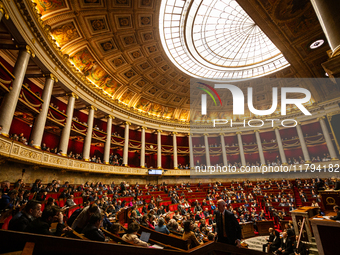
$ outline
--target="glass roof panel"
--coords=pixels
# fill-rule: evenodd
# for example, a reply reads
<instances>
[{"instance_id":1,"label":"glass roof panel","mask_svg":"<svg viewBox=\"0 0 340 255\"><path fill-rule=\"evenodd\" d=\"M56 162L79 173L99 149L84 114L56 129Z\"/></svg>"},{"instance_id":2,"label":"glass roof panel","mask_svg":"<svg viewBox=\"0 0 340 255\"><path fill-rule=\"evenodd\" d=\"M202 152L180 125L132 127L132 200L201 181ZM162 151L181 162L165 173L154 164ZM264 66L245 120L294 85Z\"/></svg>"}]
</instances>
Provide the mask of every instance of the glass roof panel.
<instances>
[{"instance_id":1,"label":"glass roof panel","mask_svg":"<svg viewBox=\"0 0 340 255\"><path fill-rule=\"evenodd\" d=\"M235 77L245 79L253 78L266 75L278 71L290 65L279 50L260 28L239 5L235 0L162 0L160 15L160 32L162 44L168 56L177 67L186 73L194 77L213 79L217 77ZM183 66L183 62L190 64Z\"/></svg>"}]
</instances>

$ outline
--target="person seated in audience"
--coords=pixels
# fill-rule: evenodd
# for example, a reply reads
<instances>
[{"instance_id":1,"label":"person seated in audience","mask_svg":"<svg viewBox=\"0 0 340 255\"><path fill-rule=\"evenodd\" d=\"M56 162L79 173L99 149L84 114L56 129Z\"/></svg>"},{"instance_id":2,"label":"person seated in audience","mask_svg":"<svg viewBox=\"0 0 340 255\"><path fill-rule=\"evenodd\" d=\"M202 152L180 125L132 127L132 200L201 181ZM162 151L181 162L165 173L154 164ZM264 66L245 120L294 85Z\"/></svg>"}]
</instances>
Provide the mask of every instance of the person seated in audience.
<instances>
[{"instance_id":1,"label":"person seated in audience","mask_svg":"<svg viewBox=\"0 0 340 255\"><path fill-rule=\"evenodd\" d=\"M339 212L340 208L337 204L336 206L333 207L334 212L338 215L330 217L331 220L340 220L340 210Z\"/></svg>"},{"instance_id":2,"label":"person seated in audience","mask_svg":"<svg viewBox=\"0 0 340 255\"><path fill-rule=\"evenodd\" d=\"M75 230L76 232L81 233L83 229L86 225L93 214L96 213L100 214L101 212L100 208L99 208L95 203L90 206L86 206L77 217L74 221L71 228Z\"/></svg>"},{"instance_id":3,"label":"person seated in audience","mask_svg":"<svg viewBox=\"0 0 340 255\"><path fill-rule=\"evenodd\" d=\"M183 222L184 230L184 232L182 238L183 240L187 240L188 244L188 249L190 249L202 244L203 244L203 242L198 240L195 235L193 231L194 229L194 224L190 221L188 220Z\"/></svg>"},{"instance_id":4,"label":"person seated in audience","mask_svg":"<svg viewBox=\"0 0 340 255\"><path fill-rule=\"evenodd\" d=\"M240 223L246 223L247 221L247 219L246 219L244 214L243 213L240 217Z\"/></svg>"},{"instance_id":5,"label":"person seated in audience","mask_svg":"<svg viewBox=\"0 0 340 255\"><path fill-rule=\"evenodd\" d=\"M314 200L313 199L311 206L314 207L319 207L319 204Z\"/></svg>"},{"instance_id":6,"label":"person seated in audience","mask_svg":"<svg viewBox=\"0 0 340 255\"><path fill-rule=\"evenodd\" d=\"M299 235L296 235L295 238L295 240L292 246L293 250L293 255L306 255L307 253L307 252L306 248L305 243L301 242L300 240L299 245L300 246L297 246L299 238Z\"/></svg>"},{"instance_id":7,"label":"person seated in audience","mask_svg":"<svg viewBox=\"0 0 340 255\"><path fill-rule=\"evenodd\" d=\"M76 204L73 199L74 199L74 195L70 195L66 201L66 206L70 207L76 205Z\"/></svg>"},{"instance_id":8,"label":"person seated in audience","mask_svg":"<svg viewBox=\"0 0 340 255\"><path fill-rule=\"evenodd\" d=\"M28 201L24 208L22 213L18 213L13 217L9 223L8 230L18 231L23 232L29 223L36 219L37 218L41 217L42 212L41 209L41 204L39 201L33 200L29 200L31 201Z\"/></svg>"},{"instance_id":9,"label":"person seated in audience","mask_svg":"<svg viewBox=\"0 0 340 255\"><path fill-rule=\"evenodd\" d=\"M139 229L140 228L138 224L133 222L134 223L129 224L128 227L127 233L123 235L122 239L125 241L134 243L136 245L141 246L148 247L148 243L145 242L140 240L137 235L137 233Z\"/></svg>"},{"instance_id":10,"label":"person seated in audience","mask_svg":"<svg viewBox=\"0 0 340 255\"><path fill-rule=\"evenodd\" d=\"M105 237L101 230L100 231L100 226L102 222L103 217L102 215L98 213L93 213L95 214L92 214L87 224L84 228L82 233L83 233L85 237L91 240L96 241L100 241L104 242L105 241Z\"/></svg>"},{"instance_id":11,"label":"person seated in audience","mask_svg":"<svg viewBox=\"0 0 340 255\"><path fill-rule=\"evenodd\" d=\"M120 237L119 234L119 230L120 232L121 227L119 223L113 223L111 226L109 231L114 235L118 237Z\"/></svg>"},{"instance_id":12,"label":"person seated in audience","mask_svg":"<svg viewBox=\"0 0 340 255\"><path fill-rule=\"evenodd\" d=\"M148 228L152 228L151 229L155 230L155 225L156 227L157 223L155 215L152 214L153 211L152 210L150 215L149 213L148 224Z\"/></svg>"},{"instance_id":13,"label":"person seated in audience","mask_svg":"<svg viewBox=\"0 0 340 255\"><path fill-rule=\"evenodd\" d=\"M165 222L164 218L159 218L158 223L157 227L156 225L155 227L155 231L160 232L166 234L170 234L170 232L165 224Z\"/></svg>"},{"instance_id":14,"label":"person seated in audience","mask_svg":"<svg viewBox=\"0 0 340 255\"><path fill-rule=\"evenodd\" d=\"M306 198L305 195L302 195L301 197L301 201L304 202L308 202L307 196Z\"/></svg>"},{"instance_id":15,"label":"person seated in audience","mask_svg":"<svg viewBox=\"0 0 340 255\"><path fill-rule=\"evenodd\" d=\"M12 209L15 204L17 198L18 192L15 188L7 193L3 193L2 196L0 200L0 212L7 210Z\"/></svg>"},{"instance_id":16,"label":"person seated in audience","mask_svg":"<svg viewBox=\"0 0 340 255\"><path fill-rule=\"evenodd\" d=\"M70 227L65 227L63 223L63 215L60 211L60 209L55 207L56 206L52 206L44 209L42 216L37 218L28 224L24 231L29 233L47 235L52 235L59 236L64 232L71 230ZM59 222L58 223L56 227L56 230L53 234L50 229L51 225L55 221Z\"/></svg>"},{"instance_id":17,"label":"person seated in audience","mask_svg":"<svg viewBox=\"0 0 340 255\"><path fill-rule=\"evenodd\" d=\"M266 252L266 247L267 249L267 253L272 253L276 251L280 246L280 233L272 228L269 228L269 238L267 238L267 242L269 243L263 244L263 252Z\"/></svg>"},{"instance_id":18,"label":"person seated in audience","mask_svg":"<svg viewBox=\"0 0 340 255\"><path fill-rule=\"evenodd\" d=\"M289 255L293 250L292 244L290 238L288 238L288 236L287 232L283 232L280 246L276 252L276 254L278 254Z\"/></svg>"}]
</instances>

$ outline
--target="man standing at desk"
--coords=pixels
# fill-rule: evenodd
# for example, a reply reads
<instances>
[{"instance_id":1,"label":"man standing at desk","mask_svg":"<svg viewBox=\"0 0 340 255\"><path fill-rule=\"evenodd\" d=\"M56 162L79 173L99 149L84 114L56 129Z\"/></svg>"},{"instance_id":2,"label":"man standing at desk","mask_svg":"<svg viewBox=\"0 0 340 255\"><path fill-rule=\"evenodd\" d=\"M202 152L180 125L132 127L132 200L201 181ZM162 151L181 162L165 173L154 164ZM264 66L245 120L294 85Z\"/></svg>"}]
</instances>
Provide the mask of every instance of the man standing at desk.
<instances>
[{"instance_id":1,"label":"man standing at desk","mask_svg":"<svg viewBox=\"0 0 340 255\"><path fill-rule=\"evenodd\" d=\"M216 233L218 242L224 243L226 244L235 245L238 247L240 247L241 232L241 228L238 222L232 213L226 210L225 207L226 204L224 200L221 199L217 201L218 210L216 213Z\"/></svg>"}]
</instances>

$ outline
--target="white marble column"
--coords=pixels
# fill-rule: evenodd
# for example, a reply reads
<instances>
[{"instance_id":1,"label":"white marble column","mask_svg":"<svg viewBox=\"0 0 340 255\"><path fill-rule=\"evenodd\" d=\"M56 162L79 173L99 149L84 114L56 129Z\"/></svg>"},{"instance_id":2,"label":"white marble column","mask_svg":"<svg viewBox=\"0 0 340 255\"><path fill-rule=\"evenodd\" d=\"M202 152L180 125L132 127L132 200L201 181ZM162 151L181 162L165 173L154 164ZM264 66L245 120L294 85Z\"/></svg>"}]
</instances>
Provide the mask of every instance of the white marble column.
<instances>
[{"instance_id":1,"label":"white marble column","mask_svg":"<svg viewBox=\"0 0 340 255\"><path fill-rule=\"evenodd\" d=\"M276 137L277 143L278 143L279 151L281 159L282 165L287 165L287 162L285 154L283 145L281 137L279 130L279 128L278 127L274 127L274 129Z\"/></svg>"},{"instance_id":2,"label":"white marble column","mask_svg":"<svg viewBox=\"0 0 340 255\"><path fill-rule=\"evenodd\" d=\"M37 117L32 128L30 140L33 140L33 147L40 149L41 148L41 144L44 133L45 123L46 125L46 120L49 109L50 102L53 88L54 82L58 82L57 78L52 74L48 74L50 75L46 76L45 85L42 94L42 99L43 101L40 112Z\"/></svg>"},{"instance_id":3,"label":"white marble column","mask_svg":"<svg viewBox=\"0 0 340 255\"><path fill-rule=\"evenodd\" d=\"M301 146L302 152L303 152L304 160L307 163L311 163L309 154L308 150L304 137L300 124L299 122L296 127L297 131Z\"/></svg>"},{"instance_id":4,"label":"white marble column","mask_svg":"<svg viewBox=\"0 0 340 255\"><path fill-rule=\"evenodd\" d=\"M6 17L4 18L8 20L9 18L9 16L5 8L5 7L1 1L0 4L0 23L3 17Z\"/></svg>"},{"instance_id":5,"label":"white marble column","mask_svg":"<svg viewBox=\"0 0 340 255\"><path fill-rule=\"evenodd\" d=\"M310 0L313 6L321 26L329 44L329 45L332 50L334 56L340 54L340 35L339 31L340 23L340 14L339 16L340 2L337 0Z\"/></svg>"},{"instance_id":6,"label":"white marble column","mask_svg":"<svg viewBox=\"0 0 340 255\"><path fill-rule=\"evenodd\" d=\"M320 117L318 119L320 123L322 130L326 143L329 153L333 161L334 160L338 160L338 158L332 141L331 137L330 137L328 129L326 124L324 120L325 117Z\"/></svg>"},{"instance_id":7,"label":"white marble column","mask_svg":"<svg viewBox=\"0 0 340 255\"><path fill-rule=\"evenodd\" d=\"M129 140L129 126L132 124L129 122L125 122L125 129L124 142L123 159L123 166L128 166L128 156Z\"/></svg>"},{"instance_id":8,"label":"white marble column","mask_svg":"<svg viewBox=\"0 0 340 255\"><path fill-rule=\"evenodd\" d=\"M211 166L210 155L210 149L208 139L208 134L204 134L205 151L206 153L205 152L206 158L206 165L207 167Z\"/></svg>"},{"instance_id":9,"label":"white marble column","mask_svg":"<svg viewBox=\"0 0 340 255\"><path fill-rule=\"evenodd\" d=\"M72 121L74 109L75 101L79 97L74 93L73 92L66 95L70 98L68 98L68 101L66 113L67 116L64 128L63 128L59 144L59 150L61 150L61 154L64 156L67 156L67 152L69 141L70 133L72 125Z\"/></svg>"},{"instance_id":10,"label":"white marble column","mask_svg":"<svg viewBox=\"0 0 340 255\"><path fill-rule=\"evenodd\" d=\"M246 166L245 154L244 153L243 144L241 134L243 132L239 132L235 133L237 134L238 141L240 153L241 162L242 166Z\"/></svg>"},{"instance_id":11,"label":"white marble column","mask_svg":"<svg viewBox=\"0 0 340 255\"><path fill-rule=\"evenodd\" d=\"M162 130L157 130L157 165L158 169L161 169L162 167L162 161L161 146L162 146L161 143L161 136Z\"/></svg>"},{"instance_id":12,"label":"white marble column","mask_svg":"<svg viewBox=\"0 0 340 255\"><path fill-rule=\"evenodd\" d=\"M147 128L145 127L141 127L141 153L140 164L141 168L145 168L145 149L146 143L145 136L145 132Z\"/></svg>"},{"instance_id":13,"label":"white marble column","mask_svg":"<svg viewBox=\"0 0 340 255\"><path fill-rule=\"evenodd\" d=\"M25 49L20 49L18 57L14 67L13 74L15 78L11 85L12 89L5 95L1 106L0 113L0 124L2 127L2 135L6 136L8 137L14 115L21 90L27 68L29 60L31 56L35 56L30 47L27 45Z\"/></svg>"},{"instance_id":14,"label":"white marble column","mask_svg":"<svg viewBox=\"0 0 340 255\"><path fill-rule=\"evenodd\" d=\"M87 130L86 135L84 142L83 153L83 158L85 161L89 161L90 159L90 152L92 139L92 135L94 118L94 111L98 109L97 108L93 106L89 106L88 108L89 110L87 126Z\"/></svg>"},{"instance_id":15,"label":"white marble column","mask_svg":"<svg viewBox=\"0 0 340 255\"><path fill-rule=\"evenodd\" d=\"M191 133L188 133L189 145L189 154L190 168L193 169L194 169L195 165L194 158L193 150L192 135Z\"/></svg>"},{"instance_id":16,"label":"white marble column","mask_svg":"<svg viewBox=\"0 0 340 255\"><path fill-rule=\"evenodd\" d=\"M223 133L220 133L221 144L222 150L223 164L224 166L228 166L227 157L225 142L224 135Z\"/></svg>"},{"instance_id":17,"label":"white marble column","mask_svg":"<svg viewBox=\"0 0 340 255\"><path fill-rule=\"evenodd\" d=\"M178 162L177 147L177 139L176 135L178 134L177 132L173 132L173 159L174 165L173 163L174 169L178 169Z\"/></svg>"},{"instance_id":18,"label":"white marble column","mask_svg":"<svg viewBox=\"0 0 340 255\"><path fill-rule=\"evenodd\" d=\"M109 164L110 152L111 144L112 126L112 120L115 118L111 115L108 115L106 116L107 120L107 127L106 134L107 132L106 139L106 140L104 148L104 156L103 161L105 164Z\"/></svg>"},{"instance_id":19,"label":"white marble column","mask_svg":"<svg viewBox=\"0 0 340 255\"><path fill-rule=\"evenodd\" d=\"M263 149L261 140L259 132L259 130L254 130L256 138L259 154L260 159L261 163L261 165L266 165L266 161L265 161Z\"/></svg>"}]
</instances>

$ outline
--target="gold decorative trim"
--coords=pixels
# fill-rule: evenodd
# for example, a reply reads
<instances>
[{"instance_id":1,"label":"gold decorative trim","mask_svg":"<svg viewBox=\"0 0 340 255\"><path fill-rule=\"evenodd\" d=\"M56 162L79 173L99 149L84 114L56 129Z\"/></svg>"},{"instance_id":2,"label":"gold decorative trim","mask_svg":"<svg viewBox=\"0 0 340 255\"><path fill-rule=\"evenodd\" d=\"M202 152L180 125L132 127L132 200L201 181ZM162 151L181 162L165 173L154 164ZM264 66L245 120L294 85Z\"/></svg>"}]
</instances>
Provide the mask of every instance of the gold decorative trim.
<instances>
[{"instance_id":1,"label":"gold decorative trim","mask_svg":"<svg viewBox=\"0 0 340 255\"><path fill-rule=\"evenodd\" d=\"M127 121L123 123L126 125L129 125L130 127L131 124L132 123Z\"/></svg>"},{"instance_id":2,"label":"gold decorative trim","mask_svg":"<svg viewBox=\"0 0 340 255\"><path fill-rule=\"evenodd\" d=\"M84 161L89 162L89 159L85 158Z\"/></svg>"},{"instance_id":3,"label":"gold decorative trim","mask_svg":"<svg viewBox=\"0 0 340 255\"><path fill-rule=\"evenodd\" d=\"M66 93L66 96L73 97L76 99L79 99L79 96L73 92L68 92L70 93Z\"/></svg>"},{"instance_id":4,"label":"gold decorative trim","mask_svg":"<svg viewBox=\"0 0 340 255\"><path fill-rule=\"evenodd\" d=\"M158 133L162 133L164 131L160 130L157 130Z\"/></svg>"},{"instance_id":5,"label":"gold decorative trim","mask_svg":"<svg viewBox=\"0 0 340 255\"><path fill-rule=\"evenodd\" d=\"M41 149L41 146L37 145L33 145L33 147L37 149Z\"/></svg>"},{"instance_id":6,"label":"gold decorative trim","mask_svg":"<svg viewBox=\"0 0 340 255\"><path fill-rule=\"evenodd\" d=\"M158 166L157 169L162 169L162 167L160 166Z\"/></svg>"},{"instance_id":7,"label":"gold decorative trim","mask_svg":"<svg viewBox=\"0 0 340 255\"><path fill-rule=\"evenodd\" d=\"M239 131L235 133L238 135L239 134L243 134L241 133L243 132Z\"/></svg>"},{"instance_id":8,"label":"gold decorative trim","mask_svg":"<svg viewBox=\"0 0 340 255\"><path fill-rule=\"evenodd\" d=\"M174 167L175 170L178 170L178 167Z\"/></svg>"},{"instance_id":9,"label":"gold decorative trim","mask_svg":"<svg viewBox=\"0 0 340 255\"><path fill-rule=\"evenodd\" d=\"M25 48L26 52L30 54L34 59L35 55L35 54L31 47L28 45L26 45Z\"/></svg>"},{"instance_id":10,"label":"gold decorative trim","mask_svg":"<svg viewBox=\"0 0 340 255\"><path fill-rule=\"evenodd\" d=\"M141 129L147 130L148 128L144 126L142 126Z\"/></svg>"},{"instance_id":11,"label":"gold decorative trim","mask_svg":"<svg viewBox=\"0 0 340 255\"><path fill-rule=\"evenodd\" d=\"M48 74L47 76L46 74L46 77L52 79L53 81L57 83L58 81L58 80L56 76L52 74Z\"/></svg>"},{"instance_id":12,"label":"gold decorative trim","mask_svg":"<svg viewBox=\"0 0 340 255\"><path fill-rule=\"evenodd\" d=\"M61 154L61 155L66 157L67 155L68 154L62 153Z\"/></svg>"},{"instance_id":13,"label":"gold decorative trim","mask_svg":"<svg viewBox=\"0 0 340 255\"><path fill-rule=\"evenodd\" d=\"M6 136L4 137L9 137L9 134L7 133L2 132L1 135Z\"/></svg>"},{"instance_id":14,"label":"gold decorative trim","mask_svg":"<svg viewBox=\"0 0 340 255\"><path fill-rule=\"evenodd\" d=\"M115 117L111 115L106 115L105 118L115 119Z\"/></svg>"},{"instance_id":15,"label":"gold decorative trim","mask_svg":"<svg viewBox=\"0 0 340 255\"><path fill-rule=\"evenodd\" d=\"M7 19L8 21L9 17L8 13L5 7L1 1L0 4L0 11L3 15L5 18L6 19Z\"/></svg>"},{"instance_id":16,"label":"gold decorative trim","mask_svg":"<svg viewBox=\"0 0 340 255\"><path fill-rule=\"evenodd\" d=\"M95 106L92 105L85 107L90 110L91 109L95 111L97 111L97 108Z\"/></svg>"}]
</instances>

